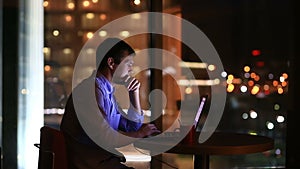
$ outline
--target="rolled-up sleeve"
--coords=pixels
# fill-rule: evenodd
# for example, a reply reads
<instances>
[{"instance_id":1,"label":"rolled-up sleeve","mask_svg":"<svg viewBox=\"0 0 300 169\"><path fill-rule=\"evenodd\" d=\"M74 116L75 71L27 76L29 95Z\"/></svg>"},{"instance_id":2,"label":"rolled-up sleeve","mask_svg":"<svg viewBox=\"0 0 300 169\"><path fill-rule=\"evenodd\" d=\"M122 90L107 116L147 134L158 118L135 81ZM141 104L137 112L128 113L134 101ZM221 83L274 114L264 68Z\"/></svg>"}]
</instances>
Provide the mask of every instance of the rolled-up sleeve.
<instances>
[{"instance_id":1,"label":"rolled-up sleeve","mask_svg":"<svg viewBox=\"0 0 300 169\"><path fill-rule=\"evenodd\" d=\"M119 124L119 130L127 132L136 131L142 126L144 119L143 113L141 113L137 112L132 109L129 109L126 116L123 112L121 118Z\"/></svg>"}]
</instances>

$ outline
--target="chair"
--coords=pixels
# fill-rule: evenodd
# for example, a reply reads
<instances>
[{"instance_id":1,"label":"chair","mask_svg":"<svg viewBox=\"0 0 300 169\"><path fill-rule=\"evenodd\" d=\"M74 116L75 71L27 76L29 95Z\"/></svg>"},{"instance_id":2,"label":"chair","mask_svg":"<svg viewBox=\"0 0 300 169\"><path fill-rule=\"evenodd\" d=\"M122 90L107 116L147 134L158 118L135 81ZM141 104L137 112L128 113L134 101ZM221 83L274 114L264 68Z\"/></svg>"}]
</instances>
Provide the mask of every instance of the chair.
<instances>
[{"instance_id":1,"label":"chair","mask_svg":"<svg viewBox=\"0 0 300 169\"><path fill-rule=\"evenodd\" d=\"M39 154L38 169L68 169L67 162L67 156L63 133L59 130L48 126L42 126L40 130L40 143L38 144L34 144L35 146L39 148Z\"/></svg>"}]
</instances>

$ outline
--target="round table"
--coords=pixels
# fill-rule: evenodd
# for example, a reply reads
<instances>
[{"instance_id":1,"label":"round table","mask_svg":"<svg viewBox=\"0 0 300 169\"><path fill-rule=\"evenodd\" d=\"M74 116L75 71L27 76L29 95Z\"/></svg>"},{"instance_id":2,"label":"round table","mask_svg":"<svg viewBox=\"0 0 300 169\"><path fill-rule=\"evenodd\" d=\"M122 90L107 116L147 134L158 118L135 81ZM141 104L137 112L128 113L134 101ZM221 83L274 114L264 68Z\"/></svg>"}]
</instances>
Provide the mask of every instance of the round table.
<instances>
[{"instance_id":1,"label":"round table","mask_svg":"<svg viewBox=\"0 0 300 169\"><path fill-rule=\"evenodd\" d=\"M274 147L274 140L271 138L263 136L246 134L239 133L219 132L214 132L208 140L201 144L196 141L187 143L188 142L181 142L175 145L170 149L165 152L167 153L186 154L190 154L194 155L194 168L201 169L209 169L209 155L233 155L248 154L262 152L273 149ZM161 141L157 142L153 141L148 141L143 139L138 141L133 144L139 148L145 148L150 146L148 145L154 145L159 150L162 146L170 144L170 140L169 142L167 138L166 141ZM156 151L152 149L151 151Z\"/></svg>"}]
</instances>

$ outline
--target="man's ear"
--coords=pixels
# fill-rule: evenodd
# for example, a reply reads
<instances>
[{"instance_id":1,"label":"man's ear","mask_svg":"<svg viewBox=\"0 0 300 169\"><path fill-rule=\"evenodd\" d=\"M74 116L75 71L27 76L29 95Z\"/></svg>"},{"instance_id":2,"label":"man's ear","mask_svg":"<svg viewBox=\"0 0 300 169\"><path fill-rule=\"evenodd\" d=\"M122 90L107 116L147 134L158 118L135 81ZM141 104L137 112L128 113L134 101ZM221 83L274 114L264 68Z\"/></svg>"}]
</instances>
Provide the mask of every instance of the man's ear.
<instances>
[{"instance_id":1,"label":"man's ear","mask_svg":"<svg viewBox=\"0 0 300 169\"><path fill-rule=\"evenodd\" d=\"M113 69L113 67L115 63L114 64L114 59L111 57L110 56L107 60L107 64L110 69Z\"/></svg>"}]
</instances>

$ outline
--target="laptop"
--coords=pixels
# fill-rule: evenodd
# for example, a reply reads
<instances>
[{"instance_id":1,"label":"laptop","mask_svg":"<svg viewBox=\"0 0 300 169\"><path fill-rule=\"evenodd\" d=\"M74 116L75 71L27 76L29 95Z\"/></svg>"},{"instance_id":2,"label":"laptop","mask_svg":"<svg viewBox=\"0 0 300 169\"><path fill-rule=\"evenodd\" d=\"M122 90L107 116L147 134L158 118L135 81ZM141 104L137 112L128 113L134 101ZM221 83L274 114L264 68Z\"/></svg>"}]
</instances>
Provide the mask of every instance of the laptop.
<instances>
[{"instance_id":1,"label":"laptop","mask_svg":"<svg viewBox=\"0 0 300 169\"><path fill-rule=\"evenodd\" d=\"M207 101L208 96L206 95L205 95L201 97L201 101L200 102L199 107L195 116L192 129L196 130L199 124L199 122L202 116L201 116L203 113L204 107ZM181 135L180 136L180 131L178 132L179 131L175 131L173 132L165 132L161 133L159 137L169 137L167 138L174 137L180 137Z\"/></svg>"}]
</instances>

